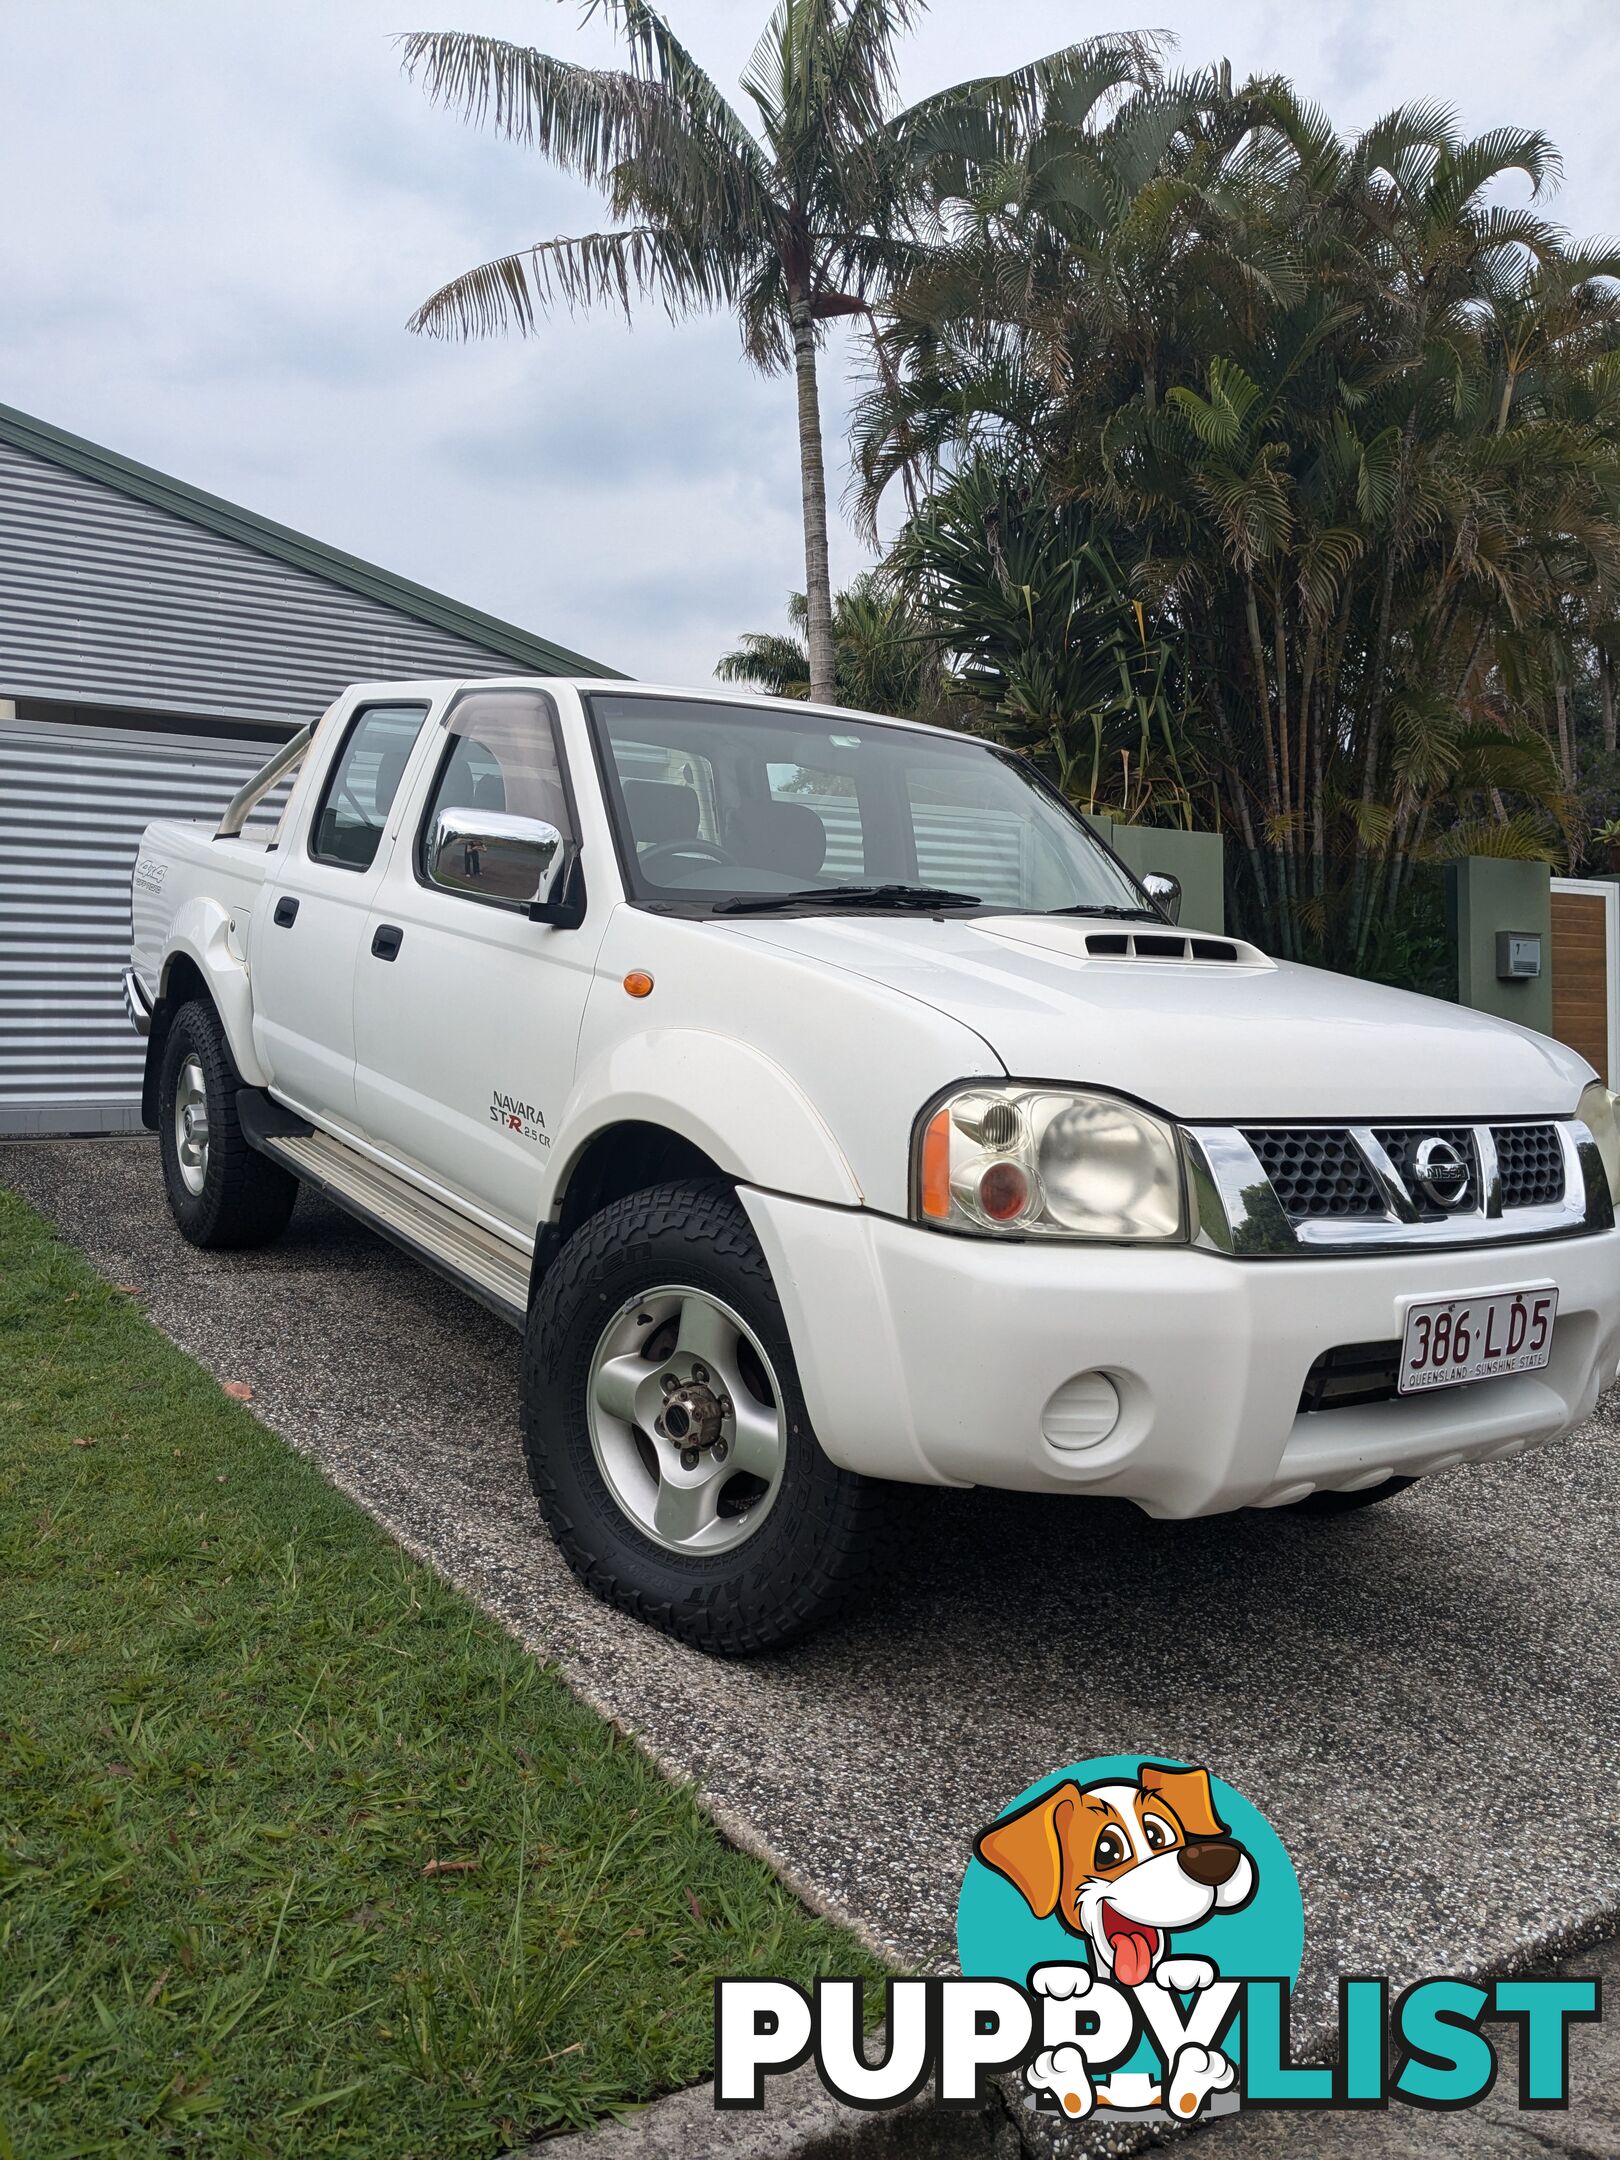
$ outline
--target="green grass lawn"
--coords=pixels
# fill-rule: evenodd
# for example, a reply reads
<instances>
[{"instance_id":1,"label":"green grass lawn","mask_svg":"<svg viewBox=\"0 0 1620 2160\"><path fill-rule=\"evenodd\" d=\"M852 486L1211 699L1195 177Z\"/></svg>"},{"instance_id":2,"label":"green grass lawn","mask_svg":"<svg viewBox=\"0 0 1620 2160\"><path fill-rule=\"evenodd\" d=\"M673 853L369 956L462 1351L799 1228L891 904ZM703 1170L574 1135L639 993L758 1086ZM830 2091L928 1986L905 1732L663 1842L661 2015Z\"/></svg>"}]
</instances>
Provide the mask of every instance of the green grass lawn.
<instances>
[{"instance_id":1,"label":"green grass lawn","mask_svg":"<svg viewBox=\"0 0 1620 2160\"><path fill-rule=\"evenodd\" d=\"M838 1929L807 1914L765 1867L724 1844L688 1790L671 1784L487 1618L422 1568L179 1351L12 1196L0 1192L0 2160L91 2154L484 2155L702 2077L710 2067L711 1980L725 1973L875 1973L874 1961Z\"/></svg>"}]
</instances>

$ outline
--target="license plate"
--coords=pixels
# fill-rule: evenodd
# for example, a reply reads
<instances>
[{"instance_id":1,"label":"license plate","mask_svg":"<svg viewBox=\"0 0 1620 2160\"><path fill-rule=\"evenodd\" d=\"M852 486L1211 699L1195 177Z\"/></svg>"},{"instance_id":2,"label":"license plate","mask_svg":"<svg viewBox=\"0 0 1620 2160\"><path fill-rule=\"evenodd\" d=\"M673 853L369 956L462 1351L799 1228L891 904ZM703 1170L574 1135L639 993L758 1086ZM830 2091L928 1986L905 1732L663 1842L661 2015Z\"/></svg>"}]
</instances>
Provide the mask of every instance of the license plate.
<instances>
[{"instance_id":1,"label":"license plate","mask_svg":"<svg viewBox=\"0 0 1620 2160\"><path fill-rule=\"evenodd\" d=\"M1481 1378L1519 1373L1545 1366L1549 1360L1558 1293L1554 1288L1537 1288L1472 1297L1414 1303L1406 1309L1398 1389L1403 1394L1459 1384Z\"/></svg>"}]
</instances>

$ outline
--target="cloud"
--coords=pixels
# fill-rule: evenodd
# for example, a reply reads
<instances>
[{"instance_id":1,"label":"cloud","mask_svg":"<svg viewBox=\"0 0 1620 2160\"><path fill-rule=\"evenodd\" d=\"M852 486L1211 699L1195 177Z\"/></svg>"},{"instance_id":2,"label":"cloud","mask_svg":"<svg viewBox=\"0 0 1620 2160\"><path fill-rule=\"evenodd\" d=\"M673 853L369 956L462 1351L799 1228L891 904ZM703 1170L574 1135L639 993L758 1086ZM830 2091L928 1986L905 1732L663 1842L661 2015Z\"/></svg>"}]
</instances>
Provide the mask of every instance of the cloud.
<instances>
[{"instance_id":1,"label":"cloud","mask_svg":"<svg viewBox=\"0 0 1620 2160\"><path fill-rule=\"evenodd\" d=\"M439 436L441 450L483 481L502 486L520 485L528 474L579 487L676 477L698 485L726 466L768 471L785 462L796 471L790 385L784 377L764 386L769 394L729 402L693 393L693 385L728 379L737 368L737 332L727 320L684 325L677 337L625 331L622 321L598 319L577 325L544 325L525 355L508 397L453 420ZM582 428L579 415L588 408L594 424Z\"/></svg>"},{"instance_id":2,"label":"cloud","mask_svg":"<svg viewBox=\"0 0 1620 2160\"><path fill-rule=\"evenodd\" d=\"M1387 73L1394 41L1390 29L1372 26L1359 8L1353 15L1341 17L1324 41L1324 60L1342 96L1357 97Z\"/></svg>"},{"instance_id":3,"label":"cloud","mask_svg":"<svg viewBox=\"0 0 1620 2160\"><path fill-rule=\"evenodd\" d=\"M447 345L406 335L406 317L448 275L530 240L602 224L601 202L518 147L466 127L402 77L390 34L415 23L488 30L597 60L613 49L603 26L531 0L233 0L174 0L134 9L124 0L0 0L0 75L11 86L0 244L0 398L639 674L700 681L741 630L778 625L786 592L804 581L792 385L746 366L731 322L558 316L529 341ZM1620 230L1620 52L1609 0L1478 0L1466 10L1409 0L1235 0L1217 14L1201 0L1155 0L1189 67L1228 51L1238 73L1282 69L1347 126L1417 94L1452 98L1470 129L1512 120L1546 127L1565 150L1570 175L1557 212L1582 231ZM1027 58L1082 33L1071 0L1025 0L1017 9L938 0L905 53L907 94ZM769 0L669 0L680 30L728 90L746 62ZM837 574L847 577L863 558L837 511L844 489L845 343L833 341L823 370Z\"/></svg>"}]
</instances>

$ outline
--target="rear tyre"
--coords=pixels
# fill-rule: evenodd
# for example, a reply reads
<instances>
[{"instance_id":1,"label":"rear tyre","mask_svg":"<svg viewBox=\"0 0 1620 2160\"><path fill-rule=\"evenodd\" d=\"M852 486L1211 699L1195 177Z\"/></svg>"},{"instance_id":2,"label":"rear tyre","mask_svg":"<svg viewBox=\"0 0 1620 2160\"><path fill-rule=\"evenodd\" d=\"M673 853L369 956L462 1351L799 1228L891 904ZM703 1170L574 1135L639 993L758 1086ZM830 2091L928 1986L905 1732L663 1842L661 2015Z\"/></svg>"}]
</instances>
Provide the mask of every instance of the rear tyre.
<instances>
[{"instance_id":1,"label":"rear tyre","mask_svg":"<svg viewBox=\"0 0 1620 2160\"><path fill-rule=\"evenodd\" d=\"M597 1596L709 1653L738 1657L781 1646L846 1609L868 1582L882 1554L887 1489L830 1463L811 1428L778 1298L746 1214L729 1187L717 1182L663 1184L612 1203L577 1232L548 1271L528 1321L521 1419L531 1481L544 1518L574 1572Z\"/></svg>"},{"instance_id":2,"label":"rear tyre","mask_svg":"<svg viewBox=\"0 0 1620 2160\"><path fill-rule=\"evenodd\" d=\"M299 1187L291 1173L248 1146L236 1114L236 1090L242 1085L216 1014L207 1003L193 999L175 1014L164 1041L158 1088L158 1128L165 1186L170 1210L184 1237L204 1249L245 1249L267 1244L286 1227Z\"/></svg>"},{"instance_id":3,"label":"rear tyre","mask_svg":"<svg viewBox=\"0 0 1620 2160\"><path fill-rule=\"evenodd\" d=\"M1291 1504L1284 1512L1321 1516L1338 1516L1379 1504L1409 1489L1417 1480L1411 1477L1396 1476L1368 1489L1352 1491L1318 1490Z\"/></svg>"}]
</instances>

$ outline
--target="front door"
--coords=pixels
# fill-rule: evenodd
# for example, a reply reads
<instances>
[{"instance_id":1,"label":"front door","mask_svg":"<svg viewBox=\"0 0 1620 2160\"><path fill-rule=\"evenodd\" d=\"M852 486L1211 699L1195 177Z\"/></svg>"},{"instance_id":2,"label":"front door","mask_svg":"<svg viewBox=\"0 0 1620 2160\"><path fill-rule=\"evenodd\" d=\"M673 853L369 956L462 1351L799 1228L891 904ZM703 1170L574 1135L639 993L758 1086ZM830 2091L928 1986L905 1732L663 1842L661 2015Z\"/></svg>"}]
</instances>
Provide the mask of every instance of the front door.
<instances>
[{"instance_id":1,"label":"front door","mask_svg":"<svg viewBox=\"0 0 1620 2160\"><path fill-rule=\"evenodd\" d=\"M379 703L360 706L350 717L309 824L274 855L250 934L255 1046L277 1095L302 1111L352 1127L355 1121L353 997L356 955L391 853L385 839L388 816L429 708L425 704Z\"/></svg>"},{"instance_id":2,"label":"front door","mask_svg":"<svg viewBox=\"0 0 1620 2160\"><path fill-rule=\"evenodd\" d=\"M436 882L431 842L441 812L454 812L458 834L476 834L481 814L546 820L568 839L576 838L554 709L545 694L532 689L467 689L448 710L423 813L396 839L393 871L376 899L360 945L354 992L357 1110L365 1136L395 1159L524 1237L535 1234L553 1132L573 1079L581 1020L607 910L597 905L577 930L530 922L523 893L502 891L498 851L458 839L456 885Z\"/></svg>"}]
</instances>

